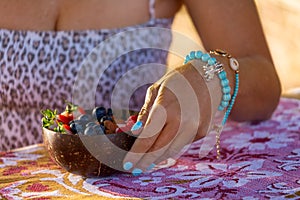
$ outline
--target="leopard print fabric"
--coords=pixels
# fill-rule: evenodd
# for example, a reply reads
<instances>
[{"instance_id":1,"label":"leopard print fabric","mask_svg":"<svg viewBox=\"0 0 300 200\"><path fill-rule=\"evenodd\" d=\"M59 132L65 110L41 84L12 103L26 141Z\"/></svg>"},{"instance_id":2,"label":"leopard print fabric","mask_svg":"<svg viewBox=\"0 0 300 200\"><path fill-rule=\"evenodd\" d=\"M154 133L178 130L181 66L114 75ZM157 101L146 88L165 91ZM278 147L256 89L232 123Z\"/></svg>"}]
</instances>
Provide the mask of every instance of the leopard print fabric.
<instances>
[{"instance_id":1,"label":"leopard print fabric","mask_svg":"<svg viewBox=\"0 0 300 200\"><path fill-rule=\"evenodd\" d=\"M56 32L46 31L30 31L0 30L0 93L1 97L0 104L0 152L28 145L42 142L41 115L40 111L47 108L62 111L67 101L81 104L89 108L93 106L103 105L107 107L111 106L111 96L117 84L122 86L114 100L118 106L125 107L129 105L130 109L138 110L143 104L146 86L139 87L139 82L145 82L145 79L154 80L163 75L164 70L140 70L134 70L138 66L145 66L149 69L153 67L151 63L165 65L167 53L171 40L171 32L158 35L149 27L171 28L172 19L157 19L151 18L148 22L141 25L117 29L93 31L60 31ZM135 85L137 90L132 94L129 103L126 96L127 89L130 85ZM96 91L89 96L91 89L91 83L95 88L96 81ZM109 40L121 33L117 40ZM126 37L121 35L126 31Z\"/></svg>"}]
</instances>

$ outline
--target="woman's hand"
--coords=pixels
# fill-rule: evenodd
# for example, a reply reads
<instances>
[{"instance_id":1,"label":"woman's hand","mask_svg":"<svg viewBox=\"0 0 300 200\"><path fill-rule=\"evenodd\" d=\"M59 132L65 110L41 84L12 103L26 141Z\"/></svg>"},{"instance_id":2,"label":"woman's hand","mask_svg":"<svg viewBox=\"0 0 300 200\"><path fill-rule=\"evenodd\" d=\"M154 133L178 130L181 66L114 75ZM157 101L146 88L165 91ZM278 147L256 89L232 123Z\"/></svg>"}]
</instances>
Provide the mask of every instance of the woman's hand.
<instances>
[{"instance_id":1,"label":"woman's hand","mask_svg":"<svg viewBox=\"0 0 300 200\"><path fill-rule=\"evenodd\" d=\"M211 116L211 100L205 83L200 74L192 64L188 64L174 70L167 74L160 80L148 89L146 99L143 107L139 115L137 124L133 127L133 133L139 135L130 151L126 156L124 160L124 170L130 170L135 176L152 168L157 164L166 159L178 155L185 145L189 144L195 140L205 136L209 127Z\"/></svg>"}]
</instances>

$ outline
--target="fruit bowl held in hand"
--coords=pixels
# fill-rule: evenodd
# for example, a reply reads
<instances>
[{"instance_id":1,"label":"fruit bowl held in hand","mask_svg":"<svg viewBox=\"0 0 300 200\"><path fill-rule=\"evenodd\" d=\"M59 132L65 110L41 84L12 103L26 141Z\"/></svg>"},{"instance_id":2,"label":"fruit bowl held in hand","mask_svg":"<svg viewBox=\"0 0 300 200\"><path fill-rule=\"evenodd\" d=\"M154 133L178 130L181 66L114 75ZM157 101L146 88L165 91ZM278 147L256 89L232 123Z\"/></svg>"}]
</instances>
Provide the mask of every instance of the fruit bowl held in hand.
<instances>
[{"instance_id":1,"label":"fruit bowl held in hand","mask_svg":"<svg viewBox=\"0 0 300 200\"><path fill-rule=\"evenodd\" d=\"M85 130L77 130L76 133L67 125L74 123L75 117L70 115L68 121L61 122L62 114L57 115L56 112L49 113L45 115L43 111L44 116L42 120L43 122L43 134L44 144L49 153L49 154L53 161L68 172L87 177L99 177L108 176L118 172L123 171L122 165L123 159L135 141L135 137L122 131L122 129L117 128L114 133L105 127L102 131L97 131L96 128L91 131L87 131L87 124L92 122L86 121L86 125L82 125L78 120L78 129L82 129L83 126ZM95 122L100 128L101 123L98 118ZM56 127L52 128L54 123ZM130 128L125 126L126 129ZM132 115L131 117L128 119L132 119Z\"/></svg>"}]
</instances>

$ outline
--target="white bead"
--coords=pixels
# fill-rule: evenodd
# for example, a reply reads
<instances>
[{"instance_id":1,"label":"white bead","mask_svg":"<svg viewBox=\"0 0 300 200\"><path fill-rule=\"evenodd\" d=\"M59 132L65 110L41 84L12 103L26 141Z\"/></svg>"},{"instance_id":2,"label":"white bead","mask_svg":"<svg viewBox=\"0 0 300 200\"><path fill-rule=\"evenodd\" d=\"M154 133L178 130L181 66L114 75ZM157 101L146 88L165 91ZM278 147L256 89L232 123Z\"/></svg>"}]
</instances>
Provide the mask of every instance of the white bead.
<instances>
[{"instance_id":1,"label":"white bead","mask_svg":"<svg viewBox=\"0 0 300 200\"><path fill-rule=\"evenodd\" d=\"M238 61L234 58L230 58L229 60L230 66L234 71L237 71L239 69L239 65Z\"/></svg>"}]
</instances>

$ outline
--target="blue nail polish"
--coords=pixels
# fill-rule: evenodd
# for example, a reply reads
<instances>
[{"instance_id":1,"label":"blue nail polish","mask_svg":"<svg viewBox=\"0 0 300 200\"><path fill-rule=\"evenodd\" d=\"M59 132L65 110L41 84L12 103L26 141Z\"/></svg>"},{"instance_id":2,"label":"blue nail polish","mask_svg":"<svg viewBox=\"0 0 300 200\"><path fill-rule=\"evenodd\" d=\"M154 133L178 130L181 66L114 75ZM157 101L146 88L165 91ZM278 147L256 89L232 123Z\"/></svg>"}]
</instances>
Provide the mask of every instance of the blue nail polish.
<instances>
[{"instance_id":1,"label":"blue nail polish","mask_svg":"<svg viewBox=\"0 0 300 200\"><path fill-rule=\"evenodd\" d=\"M149 171L153 169L156 165L153 163L152 164L148 166L147 171Z\"/></svg>"},{"instance_id":2,"label":"blue nail polish","mask_svg":"<svg viewBox=\"0 0 300 200\"><path fill-rule=\"evenodd\" d=\"M140 170L142 169L137 168L133 169L132 174L134 176L138 176L144 171Z\"/></svg>"},{"instance_id":3,"label":"blue nail polish","mask_svg":"<svg viewBox=\"0 0 300 200\"><path fill-rule=\"evenodd\" d=\"M128 171L129 170L133 167L133 164L130 162L126 162L126 164L125 162L123 166L124 170Z\"/></svg>"},{"instance_id":4,"label":"blue nail polish","mask_svg":"<svg viewBox=\"0 0 300 200\"><path fill-rule=\"evenodd\" d=\"M143 123L141 121L137 121L133 126L131 129L131 131L135 131L139 129L143 126Z\"/></svg>"}]
</instances>

